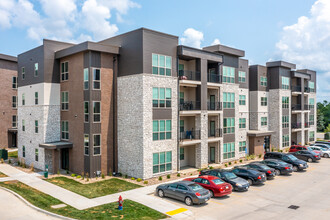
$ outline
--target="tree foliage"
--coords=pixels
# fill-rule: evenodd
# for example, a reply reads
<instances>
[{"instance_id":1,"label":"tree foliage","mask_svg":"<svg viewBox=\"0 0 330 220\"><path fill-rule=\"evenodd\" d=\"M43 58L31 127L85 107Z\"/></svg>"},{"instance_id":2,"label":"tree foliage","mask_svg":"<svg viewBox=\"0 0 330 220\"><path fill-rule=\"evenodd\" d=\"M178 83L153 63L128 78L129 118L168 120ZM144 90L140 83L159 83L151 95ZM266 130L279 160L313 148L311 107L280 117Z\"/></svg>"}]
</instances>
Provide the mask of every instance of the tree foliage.
<instances>
[{"instance_id":1,"label":"tree foliage","mask_svg":"<svg viewBox=\"0 0 330 220\"><path fill-rule=\"evenodd\" d=\"M317 130L321 132L322 132L329 129L330 132L330 104L328 101L324 100L323 103L319 102L317 104Z\"/></svg>"}]
</instances>

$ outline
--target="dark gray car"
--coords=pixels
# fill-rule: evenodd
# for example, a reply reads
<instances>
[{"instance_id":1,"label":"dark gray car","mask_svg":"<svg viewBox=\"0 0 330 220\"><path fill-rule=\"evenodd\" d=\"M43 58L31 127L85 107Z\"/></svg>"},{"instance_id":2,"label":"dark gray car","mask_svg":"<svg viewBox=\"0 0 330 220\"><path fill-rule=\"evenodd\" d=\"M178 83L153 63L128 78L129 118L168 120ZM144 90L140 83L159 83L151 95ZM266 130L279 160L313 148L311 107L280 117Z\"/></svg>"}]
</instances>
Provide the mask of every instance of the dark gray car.
<instances>
[{"instance_id":1,"label":"dark gray car","mask_svg":"<svg viewBox=\"0 0 330 220\"><path fill-rule=\"evenodd\" d=\"M184 201L186 205L201 204L207 202L210 198L211 196L208 190L205 189L199 185L193 182L189 181L182 181L178 182L160 185L156 188L156 192L159 197L168 197L182 201Z\"/></svg>"}]
</instances>

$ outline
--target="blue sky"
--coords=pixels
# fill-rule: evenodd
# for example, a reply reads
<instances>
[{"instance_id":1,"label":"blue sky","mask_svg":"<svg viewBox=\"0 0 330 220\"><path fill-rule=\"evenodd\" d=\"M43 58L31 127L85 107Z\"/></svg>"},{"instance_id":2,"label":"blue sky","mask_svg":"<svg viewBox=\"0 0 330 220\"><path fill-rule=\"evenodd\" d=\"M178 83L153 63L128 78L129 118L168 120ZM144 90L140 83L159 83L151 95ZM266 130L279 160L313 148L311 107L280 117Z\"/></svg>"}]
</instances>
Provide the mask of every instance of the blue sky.
<instances>
[{"instance_id":1,"label":"blue sky","mask_svg":"<svg viewBox=\"0 0 330 220\"><path fill-rule=\"evenodd\" d=\"M328 84L330 80L330 55L330 0L203 0L170 0L164 1L150 0L30 0L0 0L0 53L15 55L39 45L44 38L76 42L88 40L99 40L141 27L145 27L179 36L180 42L191 46L200 47L212 44L216 40L222 44L232 46L246 51L246 56L252 64L263 64L270 60L284 59L298 64L298 68L310 68L318 71L318 101L325 99L330 100L330 90Z\"/></svg>"}]
</instances>

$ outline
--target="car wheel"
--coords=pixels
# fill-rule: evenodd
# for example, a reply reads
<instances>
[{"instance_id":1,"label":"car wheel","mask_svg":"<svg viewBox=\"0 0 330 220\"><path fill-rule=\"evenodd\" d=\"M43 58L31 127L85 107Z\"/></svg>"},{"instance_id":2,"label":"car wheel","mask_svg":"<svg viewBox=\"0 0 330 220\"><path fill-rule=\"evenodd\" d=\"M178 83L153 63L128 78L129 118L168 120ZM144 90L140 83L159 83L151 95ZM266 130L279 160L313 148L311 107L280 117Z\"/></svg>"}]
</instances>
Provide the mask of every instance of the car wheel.
<instances>
[{"instance_id":1,"label":"car wheel","mask_svg":"<svg viewBox=\"0 0 330 220\"><path fill-rule=\"evenodd\" d=\"M192 199L190 197L186 197L185 199L185 203L188 207L189 206L193 205Z\"/></svg>"},{"instance_id":2,"label":"car wheel","mask_svg":"<svg viewBox=\"0 0 330 220\"><path fill-rule=\"evenodd\" d=\"M296 172L298 171L298 167L297 166L293 166L293 171Z\"/></svg>"},{"instance_id":3,"label":"car wheel","mask_svg":"<svg viewBox=\"0 0 330 220\"><path fill-rule=\"evenodd\" d=\"M311 162L314 160L312 158L307 158L309 159L306 161Z\"/></svg>"},{"instance_id":4,"label":"car wheel","mask_svg":"<svg viewBox=\"0 0 330 220\"><path fill-rule=\"evenodd\" d=\"M253 182L251 179L249 179L247 180L250 186L254 183Z\"/></svg>"},{"instance_id":5,"label":"car wheel","mask_svg":"<svg viewBox=\"0 0 330 220\"><path fill-rule=\"evenodd\" d=\"M212 190L209 190L211 197L212 199L214 196L214 194Z\"/></svg>"},{"instance_id":6,"label":"car wheel","mask_svg":"<svg viewBox=\"0 0 330 220\"><path fill-rule=\"evenodd\" d=\"M329 158L329 155L328 154L324 154L324 158Z\"/></svg>"},{"instance_id":7,"label":"car wheel","mask_svg":"<svg viewBox=\"0 0 330 220\"><path fill-rule=\"evenodd\" d=\"M276 169L275 168L275 172L277 176L281 174L280 170Z\"/></svg>"},{"instance_id":8,"label":"car wheel","mask_svg":"<svg viewBox=\"0 0 330 220\"><path fill-rule=\"evenodd\" d=\"M158 189L158 196L162 198L164 197L164 191L160 189L159 191Z\"/></svg>"}]
</instances>

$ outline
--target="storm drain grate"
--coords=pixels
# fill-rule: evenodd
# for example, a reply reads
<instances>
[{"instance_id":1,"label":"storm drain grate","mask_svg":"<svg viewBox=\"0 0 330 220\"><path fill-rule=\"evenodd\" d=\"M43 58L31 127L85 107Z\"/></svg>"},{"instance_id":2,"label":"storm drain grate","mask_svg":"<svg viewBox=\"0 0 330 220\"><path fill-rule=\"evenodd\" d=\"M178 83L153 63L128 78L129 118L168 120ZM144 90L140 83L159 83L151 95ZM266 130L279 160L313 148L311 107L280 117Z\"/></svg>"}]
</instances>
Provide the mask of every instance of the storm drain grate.
<instances>
[{"instance_id":1,"label":"storm drain grate","mask_svg":"<svg viewBox=\"0 0 330 220\"><path fill-rule=\"evenodd\" d=\"M287 208L297 210L300 206L291 205Z\"/></svg>"}]
</instances>

